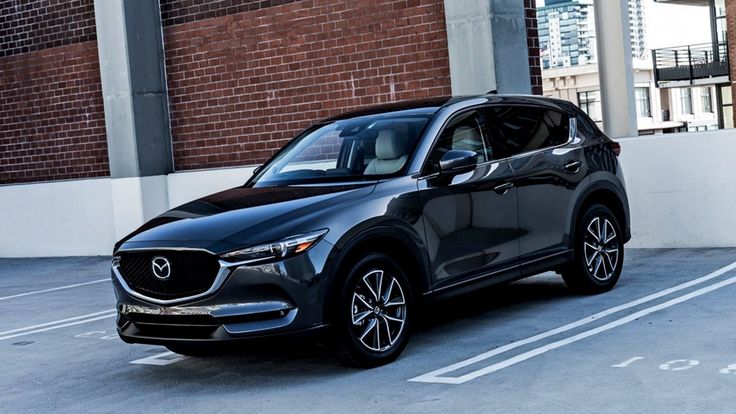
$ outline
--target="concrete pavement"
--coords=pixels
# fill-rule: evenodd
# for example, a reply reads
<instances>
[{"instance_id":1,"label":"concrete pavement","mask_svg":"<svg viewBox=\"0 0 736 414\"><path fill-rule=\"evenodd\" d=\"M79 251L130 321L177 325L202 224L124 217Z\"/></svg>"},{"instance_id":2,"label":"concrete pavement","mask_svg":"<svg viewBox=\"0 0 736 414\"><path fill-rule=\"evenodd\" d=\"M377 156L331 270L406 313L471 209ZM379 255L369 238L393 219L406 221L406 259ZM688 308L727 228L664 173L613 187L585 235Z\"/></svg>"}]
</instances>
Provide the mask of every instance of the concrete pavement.
<instances>
[{"instance_id":1,"label":"concrete pavement","mask_svg":"<svg viewBox=\"0 0 736 414\"><path fill-rule=\"evenodd\" d=\"M628 250L624 272L618 287L607 294L589 297L570 295L559 277L552 273L438 303L429 309L403 356L393 364L371 370L357 370L336 365L327 347L305 341L244 347L242 353L202 359L174 356L161 347L123 344L115 334L113 310L115 303L109 280L109 258L0 259L0 360L2 364L0 412L247 412L418 412L543 412L547 413L634 412L694 412L734 413L733 391L736 386L736 300L736 249Z\"/></svg>"}]
</instances>

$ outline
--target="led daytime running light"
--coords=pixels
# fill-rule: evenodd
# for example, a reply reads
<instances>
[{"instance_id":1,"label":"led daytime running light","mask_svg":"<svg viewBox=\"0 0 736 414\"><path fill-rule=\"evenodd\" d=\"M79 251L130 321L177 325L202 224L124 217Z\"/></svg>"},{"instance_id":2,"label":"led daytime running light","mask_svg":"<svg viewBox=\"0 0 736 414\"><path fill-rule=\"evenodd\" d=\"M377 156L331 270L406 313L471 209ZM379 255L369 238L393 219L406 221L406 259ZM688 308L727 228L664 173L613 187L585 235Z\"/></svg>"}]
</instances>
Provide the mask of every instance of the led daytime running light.
<instances>
[{"instance_id":1,"label":"led daytime running light","mask_svg":"<svg viewBox=\"0 0 736 414\"><path fill-rule=\"evenodd\" d=\"M238 250L224 254L222 258L228 261L242 261L247 262L274 259L281 259L305 252L315 244L327 233L327 229L289 237L275 242L260 245Z\"/></svg>"}]
</instances>

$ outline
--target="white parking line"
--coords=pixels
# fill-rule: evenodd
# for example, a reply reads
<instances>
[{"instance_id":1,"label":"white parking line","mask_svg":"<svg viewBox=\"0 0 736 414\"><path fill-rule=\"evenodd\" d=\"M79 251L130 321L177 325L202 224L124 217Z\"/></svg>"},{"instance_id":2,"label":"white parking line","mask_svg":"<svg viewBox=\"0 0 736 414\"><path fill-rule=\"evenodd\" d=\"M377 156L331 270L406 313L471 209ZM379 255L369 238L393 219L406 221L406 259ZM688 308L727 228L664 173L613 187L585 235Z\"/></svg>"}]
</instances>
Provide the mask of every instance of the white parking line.
<instances>
[{"instance_id":1,"label":"white parking line","mask_svg":"<svg viewBox=\"0 0 736 414\"><path fill-rule=\"evenodd\" d=\"M141 364L161 366L169 365L178 362L187 358L186 356L167 351L162 353L139 359L129 362L132 364Z\"/></svg>"},{"instance_id":2,"label":"white parking line","mask_svg":"<svg viewBox=\"0 0 736 414\"><path fill-rule=\"evenodd\" d=\"M486 367L459 377L443 377L442 375L480 362L519 347L536 342L590 323L602 318L662 297L681 290L703 283L730 271L736 269L735 262L705 276L650 295L645 297L595 314L580 320L540 334L502 346L476 356L413 378L408 380L414 382L421 382L455 384L461 384L483 375L491 373L523 361L553 349L561 347L588 337L614 328L648 314L680 303L736 282L736 278L732 278L695 291L655 306L640 311L597 328L592 329L571 337L535 349L498 363Z\"/></svg>"},{"instance_id":3,"label":"white parking line","mask_svg":"<svg viewBox=\"0 0 736 414\"><path fill-rule=\"evenodd\" d=\"M0 341L26 335L43 332L94 321L114 317L116 316L115 309L111 309L104 311L98 312L50 322L12 330L8 331L0 332Z\"/></svg>"},{"instance_id":4,"label":"white parking line","mask_svg":"<svg viewBox=\"0 0 736 414\"><path fill-rule=\"evenodd\" d=\"M636 356L618 364L612 365L610 366L613 368L625 368L629 367L632 363L642 360L646 359L645 358L640 356Z\"/></svg>"},{"instance_id":5,"label":"white parking line","mask_svg":"<svg viewBox=\"0 0 736 414\"><path fill-rule=\"evenodd\" d=\"M96 280L93 281L75 284L58 287L41 290L22 293L3 297L0 297L0 301L12 299L26 296L44 293L62 290L83 286L105 282L109 282L111 280L108 278L104 279Z\"/></svg>"}]
</instances>

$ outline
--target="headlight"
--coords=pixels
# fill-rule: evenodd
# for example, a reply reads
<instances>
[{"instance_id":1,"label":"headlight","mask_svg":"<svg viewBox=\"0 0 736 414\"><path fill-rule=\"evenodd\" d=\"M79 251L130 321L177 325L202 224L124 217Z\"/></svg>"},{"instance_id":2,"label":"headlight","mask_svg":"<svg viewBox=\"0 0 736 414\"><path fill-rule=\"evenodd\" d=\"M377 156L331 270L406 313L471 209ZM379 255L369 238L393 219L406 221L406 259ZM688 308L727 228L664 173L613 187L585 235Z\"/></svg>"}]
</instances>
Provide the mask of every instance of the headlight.
<instances>
[{"instance_id":1,"label":"headlight","mask_svg":"<svg viewBox=\"0 0 736 414\"><path fill-rule=\"evenodd\" d=\"M222 255L221 258L229 262L249 262L262 261L274 259L281 259L296 255L305 252L320 240L329 230L323 229L314 232L288 237L278 241L250 247L230 252Z\"/></svg>"}]
</instances>

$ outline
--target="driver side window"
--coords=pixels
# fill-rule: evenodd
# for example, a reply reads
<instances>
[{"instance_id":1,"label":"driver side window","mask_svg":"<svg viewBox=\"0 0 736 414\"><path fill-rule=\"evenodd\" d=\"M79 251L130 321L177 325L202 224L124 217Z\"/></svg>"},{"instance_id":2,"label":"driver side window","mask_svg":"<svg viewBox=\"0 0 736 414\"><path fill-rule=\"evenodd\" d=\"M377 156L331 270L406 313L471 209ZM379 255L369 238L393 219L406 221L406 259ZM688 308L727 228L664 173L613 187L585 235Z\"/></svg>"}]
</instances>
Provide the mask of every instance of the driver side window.
<instances>
[{"instance_id":1,"label":"driver side window","mask_svg":"<svg viewBox=\"0 0 736 414\"><path fill-rule=\"evenodd\" d=\"M492 152L488 142L484 121L479 111L475 110L471 110L460 114L454 117L445 128L441 134L430 155L429 162L427 168L429 174L439 172L439 161L449 150L464 150L476 152L476 159L478 163L486 162L492 159Z\"/></svg>"}]
</instances>

